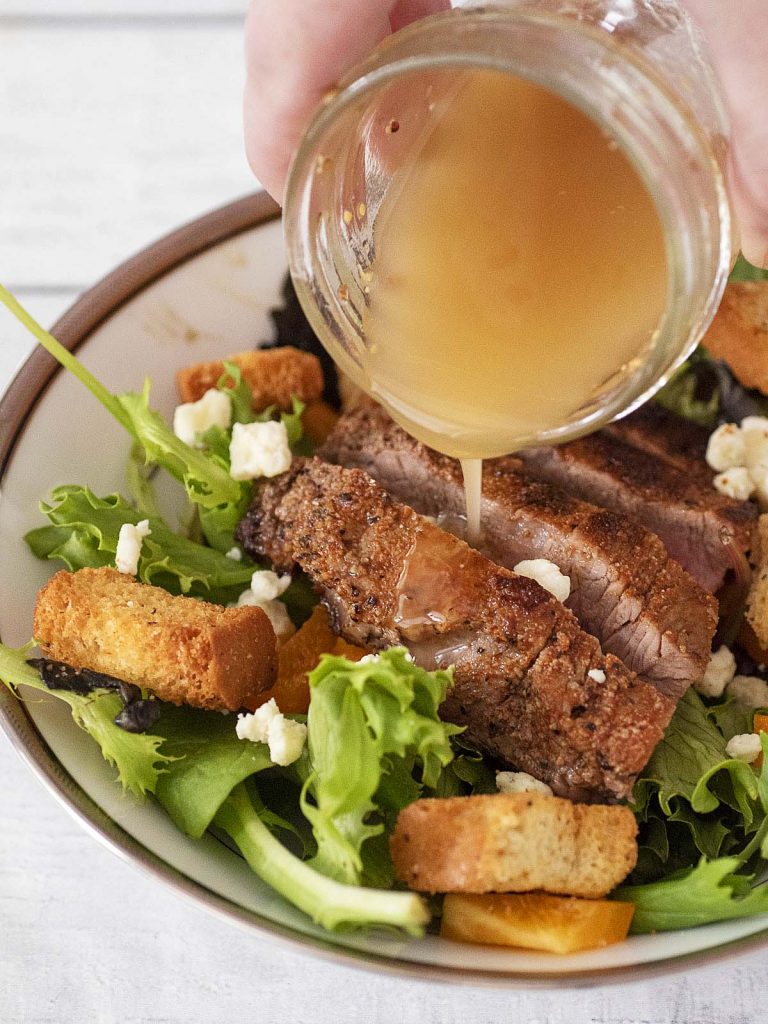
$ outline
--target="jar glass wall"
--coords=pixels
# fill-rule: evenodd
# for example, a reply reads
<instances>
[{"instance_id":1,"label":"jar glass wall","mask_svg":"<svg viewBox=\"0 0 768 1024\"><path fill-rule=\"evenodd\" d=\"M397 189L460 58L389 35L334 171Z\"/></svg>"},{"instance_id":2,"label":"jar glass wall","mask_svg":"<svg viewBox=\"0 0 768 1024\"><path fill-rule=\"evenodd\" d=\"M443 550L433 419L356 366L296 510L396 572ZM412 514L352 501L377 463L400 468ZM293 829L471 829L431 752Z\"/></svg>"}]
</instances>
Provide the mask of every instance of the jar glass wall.
<instances>
[{"instance_id":1,"label":"jar glass wall","mask_svg":"<svg viewBox=\"0 0 768 1024\"><path fill-rule=\"evenodd\" d=\"M402 171L417 155L467 75L482 69L515 76L541 86L571 103L608 134L628 157L653 198L663 230L668 277L666 310L648 345L618 373L605 379L580 406L536 434L509 434L504 443L505 452L539 441L567 441L637 406L655 391L691 351L710 322L724 289L731 260L731 222L723 169L727 131L715 83L694 29L674 4L632 0L513 0L481 8L468 7L423 20L390 38L331 92L312 122L293 165L286 194L285 227L290 265L300 299L317 334L340 365L365 391L376 391L366 370L369 341L366 316L376 264L376 222L382 208L403 185ZM412 428L402 410L378 393L397 420ZM520 383L510 381L510 404ZM560 268L552 267L554 288Z\"/></svg>"}]
</instances>

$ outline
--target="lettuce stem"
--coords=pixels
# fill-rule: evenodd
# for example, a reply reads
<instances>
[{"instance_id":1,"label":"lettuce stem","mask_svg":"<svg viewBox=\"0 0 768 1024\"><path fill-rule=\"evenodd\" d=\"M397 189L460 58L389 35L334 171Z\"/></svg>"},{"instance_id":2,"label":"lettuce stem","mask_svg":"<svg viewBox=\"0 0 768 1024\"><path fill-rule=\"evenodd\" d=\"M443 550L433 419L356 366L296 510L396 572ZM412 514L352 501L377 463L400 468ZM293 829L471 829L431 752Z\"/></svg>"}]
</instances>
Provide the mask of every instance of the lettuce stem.
<instances>
[{"instance_id":1,"label":"lettuce stem","mask_svg":"<svg viewBox=\"0 0 768 1024\"><path fill-rule=\"evenodd\" d=\"M135 431L130 418L118 399L92 374L52 335L42 327L4 286L0 283L0 300L8 309L33 335L39 343L58 362L84 384L99 401L131 435L135 437Z\"/></svg>"},{"instance_id":2,"label":"lettuce stem","mask_svg":"<svg viewBox=\"0 0 768 1024\"><path fill-rule=\"evenodd\" d=\"M248 864L261 879L327 930L344 925L386 925L401 928L411 935L420 936L429 920L429 913L421 898L414 893L385 891L341 884L318 873L284 847L261 820L243 784L236 787L217 813L213 823L221 828L235 841Z\"/></svg>"}]
</instances>

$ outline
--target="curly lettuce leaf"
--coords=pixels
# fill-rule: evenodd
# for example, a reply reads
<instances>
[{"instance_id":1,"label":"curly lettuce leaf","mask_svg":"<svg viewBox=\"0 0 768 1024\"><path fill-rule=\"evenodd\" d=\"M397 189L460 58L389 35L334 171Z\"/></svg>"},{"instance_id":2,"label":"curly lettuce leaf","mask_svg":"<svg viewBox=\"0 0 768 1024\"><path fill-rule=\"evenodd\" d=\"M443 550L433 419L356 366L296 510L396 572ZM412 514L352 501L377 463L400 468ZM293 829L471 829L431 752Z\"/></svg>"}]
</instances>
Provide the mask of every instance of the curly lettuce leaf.
<instances>
[{"instance_id":1,"label":"curly lettuce leaf","mask_svg":"<svg viewBox=\"0 0 768 1024\"><path fill-rule=\"evenodd\" d=\"M253 411L253 394L247 383L243 380L241 368L229 361L224 361L224 372L220 377L216 385L217 389L223 391L230 398L232 406L232 421L242 423L254 422L256 417Z\"/></svg>"},{"instance_id":2,"label":"curly lettuce leaf","mask_svg":"<svg viewBox=\"0 0 768 1024\"><path fill-rule=\"evenodd\" d=\"M149 381L141 393L130 393L118 396L117 400L129 418L129 430L143 448L147 462L159 464L183 484L190 500L204 508L208 508L241 502L244 491L248 491L247 485L233 480L229 473L228 466L214 455L191 447L176 436L160 414L149 407Z\"/></svg>"},{"instance_id":3,"label":"curly lettuce leaf","mask_svg":"<svg viewBox=\"0 0 768 1024\"><path fill-rule=\"evenodd\" d=\"M689 690L679 703L663 739L657 747L635 786L635 802L641 805L647 802L649 792L655 790L661 808L665 814L671 814L673 798L683 798L697 814L706 814L716 810L722 802L740 812L749 825L758 793L755 771L745 762L730 758L726 752L726 739L711 719L701 699L693 690ZM718 776L725 783L716 790L712 786Z\"/></svg>"},{"instance_id":4,"label":"curly lettuce leaf","mask_svg":"<svg viewBox=\"0 0 768 1024\"><path fill-rule=\"evenodd\" d=\"M419 796L422 786L436 787L442 768L454 758L449 738L461 730L439 721L437 711L453 678L448 671L427 672L414 664L403 648L394 648L372 660L355 663L327 654L309 677L311 696L308 720L311 774L302 795L302 810L311 823L319 851L312 865L325 875L348 884L359 884L365 875L364 843L384 832L385 821ZM379 879L384 873L381 845L374 844L372 872Z\"/></svg>"},{"instance_id":5,"label":"curly lettuce leaf","mask_svg":"<svg viewBox=\"0 0 768 1024\"><path fill-rule=\"evenodd\" d=\"M612 898L633 903L635 907L631 930L634 935L681 929L726 920L768 913L768 885L754 885L754 877L735 873L742 864L738 857L727 857L709 861L702 859L696 867L652 884L635 886L622 886Z\"/></svg>"},{"instance_id":6,"label":"curly lettuce leaf","mask_svg":"<svg viewBox=\"0 0 768 1024\"><path fill-rule=\"evenodd\" d=\"M0 680L13 693L21 685L48 693L69 705L74 722L87 732L97 743L105 760L117 770L118 778L124 788L139 797L155 792L163 773L172 763L169 754L159 751L163 741L162 736L130 733L117 726L113 720L123 706L119 696L113 692L99 691L84 696L67 691L49 689L36 669L27 664L26 657L32 645L19 649L13 649L0 644Z\"/></svg>"},{"instance_id":7,"label":"curly lettuce leaf","mask_svg":"<svg viewBox=\"0 0 768 1024\"><path fill-rule=\"evenodd\" d=\"M100 499L85 487L70 485L58 487L52 492L50 502L41 502L41 510L52 525L30 531L24 538L36 557L61 560L73 571L85 567L97 568L114 564L120 527L126 522L134 524L147 517L115 493ZM256 566L247 557L238 562L213 549L194 542L173 532L160 518L149 516L151 534L143 540L137 577L143 582L160 586L174 594L185 594L220 603L234 600L249 583Z\"/></svg>"}]
</instances>

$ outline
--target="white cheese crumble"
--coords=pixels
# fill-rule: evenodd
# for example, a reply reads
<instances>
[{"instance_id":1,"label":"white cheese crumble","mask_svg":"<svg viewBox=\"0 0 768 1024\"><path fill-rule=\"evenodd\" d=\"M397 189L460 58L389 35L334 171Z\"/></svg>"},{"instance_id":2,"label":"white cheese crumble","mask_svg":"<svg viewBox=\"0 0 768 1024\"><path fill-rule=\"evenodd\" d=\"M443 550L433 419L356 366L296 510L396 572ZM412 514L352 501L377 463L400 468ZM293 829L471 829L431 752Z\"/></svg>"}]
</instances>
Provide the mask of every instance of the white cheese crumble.
<instances>
[{"instance_id":1,"label":"white cheese crumble","mask_svg":"<svg viewBox=\"0 0 768 1024\"><path fill-rule=\"evenodd\" d=\"M236 733L239 739L268 744L271 759L275 765L286 766L297 760L303 751L307 736L307 726L286 717L280 712L276 702L274 697L250 714L239 714L236 726Z\"/></svg>"},{"instance_id":2,"label":"white cheese crumble","mask_svg":"<svg viewBox=\"0 0 768 1024\"><path fill-rule=\"evenodd\" d=\"M768 707L768 685L762 678L751 676L736 675L728 685L728 694L733 697L735 701L745 707L754 709Z\"/></svg>"},{"instance_id":3,"label":"white cheese crumble","mask_svg":"<svg viewBox=\"0 0 768 1024\"><path fill-rule=\"evenodd\" d=\"M513 567L513 571L517 574L534 580L561 602L566 601L570 593L570 578L562 573L558 566L550 560L544 559L535 559L531 560L523 560Z\"/></svg>"},{"instance_id":4,"label":"white cheese crumble","mask_svg":"<svg viewBox=\"0 0 768 1024\"><path fill-rule=\"evenodd\" d=\"M760 416L745 417L741 422L740 428L744 442L745 456L743 464L750 468L758 466L768 466L768 418Z\"/></svg>"},{"instance_id":5,"label":"white cheese crumble","mask_svg":"<svg viewBox=\"0 0 768 1024\"><path fill-rule=\"evenodd\" d=\"M739 426L733 423L726 423L718 427L709 438L705 457L709 466L717 471L721 471L745 465L746 459L746 447L744 437Z\"/></svg>"},{"instance_id":6,"label":"white cheese crumble","mask_svg":"<svg viewBox=\"0 0 768 1024\"><path fill-rule=\"evenodd\" d=\"M285 592L291 582L291 576L287 574L279 577L273 572L269 570L257 570L252 575L250 588L241 593L237 602L237 607L252 606L260 607L269 618L275 633L281 639L288 636L294 632L294 627L283 602L277 599Z\"/></svg>"},{"instance_id":7,"label":"white cheese crumble","mask_svg":"<svg viewBox=\"0 0 768 1024\"><path fill-rule=\"evenodd\" d=\"M726 646L722 646L712 654L703 677L695 686L696 691L704 696L712 698L720 697L734 678L736 670L736 661L730 649Z\"/></svg>"},{"instance_id":8,"label":"white cheese crumble","mask_svg":"<svg viewBox=\"0 0 768 1024\"><path fill-rule=\"evenodd\" d=\"M524 772L501 771L496 773L496 782L498 791L502 793L513 793L536 792L552 796L554 791L546 784Z\"/></svg>"},{"instance_id":9,"label":"white cheese crumble","mask_svg":"<svg viewBox=\"0 0 768 1024\"><path fill-rule=\"evenodd\" d=\"M115 562L117 570L121 573L135 576L138 570L138 565L143 539L151 534L148 520L142 520L136 524L124 523L120 528L116 549Z\"/></svg>"},{"instance_id":10,"label":"white cheese crumble","mask_svg":"<svg viewBox=\"0 0 768 1024\"><path fill-rule=\"evenodd\" d=\"M225 557L237 562L242 561L242 551L236 546L234 546L225 553Z\"/></svg>"},{"instance_id":11,"label":"white cheese crumble","mask_svg":"<svg viewBox=\"0 0 768 1024\"><path fill-rule=\"evenodd\" d=\"M749 500L755 492L756 485L751 472L747 467L742 466L725 470L714 477L713 484L720 493L737 500Z\"/></svg>"},{"instance_id":12,"label":"white cheese crumble","mask_svg":"<svg viewBox=\"0 0 768 1024\"><path fill-rule=\"evenodd\" d=\"M249 480L261 477L271 478L285 472L291 465L291 455L286 427L283 423L275 421L244 423L234 423L230 448L230 474L234 480Z\"/></svg>"},{"instance_id":13,"label":"white cheese crumble","mask_svg":"<svg viewBox=\"0 0 768 1024\"><path fill-rule=\"evenodd\" d=\"M599 683L604 683L606 680L606 673L601 669L590 669L587 674L591 679Z\"/></svg>"},{"instance_id":14,"label":"white cheese crumble","mask_svg":"<svg viewBox=\"0 0 768 1024\"><path fill-rule=\"evenodd\" d=\"M288 718L280 714L274 718L270 724L268 736L268 744L271 758L274 763L281 766L286 766L296 761L302 754L307 736L307 726Z\"/></svg>"},{"instance_id":15,"label":"white cheese crumble","mask_svg":"<svg viewBox=\"0 0 768 1024\"><path fill-rule=\"evenodd\" d=\"M751 733L735 735L728 742L726 746L726 753L729 757L751 763L757 759L761 752L762 748L759 736Z\"/></svg>"},{"instance_id":16,"label":"white cheese crumble","mask_svg":"<svg viewBox=\"0 0 768 1024\"><path fill-rule=\"evenodd\" d=\"M768 417L750 416L743 419L740 425L733 423L723 424L714 431L708 441L706 460L710 467L719 472L712 483L719 492L737 500L747 500L755 496L763 510L768 508Z\"/></svg>"},{"instance_id":17,"label":"white cheese crumble","mask_svg":"<svg viewBox=\"0 0 768 1024\"><path fill-rule=\"evenodd\" d=\"M260 706L253 713L239 714L236 725L236 733L239 739L267 743L270 723L277 715L281 714L275 699L271 699Z\"/></svg>"},{"instance_id":18,"label":"white cheese crumble","mask_svg":"<svg viewBox=\"0 0 768 1024\"><path fill-rule=\"evenodd\" d=\"M191 447L202 448L199 437L212 427L217 426L225 429L230 426L232 417L232 401L227 394L217 389L209 389L198 401L179 405L174 411L173 430L176 436Z\"/></svg>"}]
</instances>

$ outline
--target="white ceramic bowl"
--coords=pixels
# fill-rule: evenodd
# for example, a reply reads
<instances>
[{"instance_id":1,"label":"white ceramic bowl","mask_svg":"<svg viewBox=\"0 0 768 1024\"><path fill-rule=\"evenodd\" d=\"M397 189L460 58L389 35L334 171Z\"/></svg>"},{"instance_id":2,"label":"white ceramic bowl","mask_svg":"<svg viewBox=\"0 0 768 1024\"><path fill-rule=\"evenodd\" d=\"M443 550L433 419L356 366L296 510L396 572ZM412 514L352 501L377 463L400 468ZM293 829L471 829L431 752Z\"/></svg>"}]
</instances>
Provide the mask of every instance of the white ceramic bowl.
<instances>
[{"instance_id":1,"label":"white ceramic bowl","mask_svg":"<svg viewBox=\"0 0 768 1024\"><path fill-rule=\"evenodd\" d=\"M227 918L333 959L362 963L373 969L461 983L582 986L675 969L768 942L766 918L729 922L676 933L637 937L604 950L563 957L454 943L434 936L411 942L383 934L328 935L261 883L240 858L210 835L196 842L178 832L158 806L125 796L92 741L73 724L66 708L52 697L18 702L0 686L0 723L17 748L50 789L98 839L171 886ZM174 372L187 363L219 357L251 347L271 334L268 310L279 302L279 289L286 267L278 209L264 194L243 199L178 230L120 267L79 300L53 330L114 391L139 390L147 374L153 381L153 405L169 415L175 404ZM25 531L43 522L36 505L56 484L88 484L98 495L124 489L123 470L129 444L123 432L76 380L60 370L40 349L29 358L0 405L0 635L5 643L18 646L29 638L36 590L59 566L35 560L21 539Z\"/></svg>"}]
</instances>

